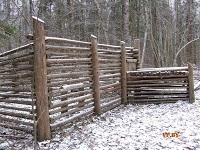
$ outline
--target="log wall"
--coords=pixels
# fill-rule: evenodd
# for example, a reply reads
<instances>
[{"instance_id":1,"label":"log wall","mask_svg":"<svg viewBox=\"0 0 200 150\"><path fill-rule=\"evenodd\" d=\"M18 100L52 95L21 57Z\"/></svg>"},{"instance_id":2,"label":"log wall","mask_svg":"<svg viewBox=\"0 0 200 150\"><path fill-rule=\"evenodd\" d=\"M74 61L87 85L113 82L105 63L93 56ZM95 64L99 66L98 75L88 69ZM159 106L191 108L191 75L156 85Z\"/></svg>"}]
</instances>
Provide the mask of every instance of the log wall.
<instances>
[{"instance_id":1,"label":"log wall","mask_svg":"<svg viewBox=\"0 0 200 150\"><path fill-rule=\"evenodd\" d=\"M179 100L187 100L191 102L194 102L194 90L192 84L193 86L193 78L191 72L191 67L190 65L187 67L165 68L161 68L143 69L135 71L131 71L127 72L127 84L128 98L128 102L137 103L162 103L175 102Z\"/></svg>"},{"instance_id":2,"label":"log wall","mask_svg":"<svg viewBox=\"0 0 200 150\"><path fill-rule=\"evenodd\" d=\"M35 101L33 97L34 93L33 86L33 59L34 58L33 43L30 44L8 51L4 53L0 54L0 126L1 126L13 129L20 130L28 132L33 132L33 124L35 108Z\"/></svg>"},{"instance_id":3,"label":"log wall","mask_svg":"<svg viewBox=\"0 0 200 150\"><path fill-rule=\"evenodd\" d=\"M47 82L49 97L49 101L50 105L49 110L51 127L51 131L55 131L58 128L70 123L75 120L79 118L84 116L93 114L94 110L94 104L93 91L92 84L93 86L92 73L91 46L91 43L88 42L74 41L66 39L62 39L50 37L46 39L47 66Z\"/></svg>"}]
</instances>

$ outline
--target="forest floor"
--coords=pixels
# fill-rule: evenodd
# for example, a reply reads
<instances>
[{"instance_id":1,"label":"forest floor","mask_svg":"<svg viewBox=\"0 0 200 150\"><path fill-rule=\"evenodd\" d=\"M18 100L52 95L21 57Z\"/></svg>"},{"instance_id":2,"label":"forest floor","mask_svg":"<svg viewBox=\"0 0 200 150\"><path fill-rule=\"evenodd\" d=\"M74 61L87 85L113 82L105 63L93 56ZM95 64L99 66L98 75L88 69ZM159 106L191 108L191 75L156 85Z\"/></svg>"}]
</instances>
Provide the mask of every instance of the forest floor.
<instances>
[{"instance_id":1,"label":"forest floor","mask_svg":"<svg viewBox=\"0 0 200 150\"><path fill-rule=\"evenodd\" d=\"M175 103L167 104L160 104L156 105L152 104L142 105L134 105L120 106L112 110L105 113L99 117L94 117L91 119L85 119L80 122L73 123L71 127L62 130L51 140L37 143L37 149L46 150L87 150L154 150L167 149L193 150L200 149L200 90L195 92L196 99L195 103L191 104L185 101L179 101ZM12 134L14 132L0 128L0 150L9 149L27 149L25 150L33 149L33 138L29 135L21 135L17 131L14 136L2 136Z\"/></svg>"}]
</instances>

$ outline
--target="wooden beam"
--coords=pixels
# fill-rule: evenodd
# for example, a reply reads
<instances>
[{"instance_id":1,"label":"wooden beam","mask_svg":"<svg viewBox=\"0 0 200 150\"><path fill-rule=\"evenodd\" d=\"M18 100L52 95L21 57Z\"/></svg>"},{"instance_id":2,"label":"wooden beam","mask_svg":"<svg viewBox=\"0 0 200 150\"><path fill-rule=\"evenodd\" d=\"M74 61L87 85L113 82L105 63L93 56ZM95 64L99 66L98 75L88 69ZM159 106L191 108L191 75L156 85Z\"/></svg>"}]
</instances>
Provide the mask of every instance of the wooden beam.
<instances>
[{"instance_id":1,"label":"wooden beam","mask_svg":"<svg viewBox=\"0 0 200 150\"><path fill-rule=\"evenodd\" d=\"M91 35L91 42L92 58L92 66L93 72L92 70L93 74L93 86L94 94L93 92L94 99L94 103L95 107L94 110L96 115L100 115L101 113L100 98L100 89L99 74L99 68L98 57L97 42L97 38L95 36Z\"/></svg>"},{"instance_id":2,"label":"wooden beam","mask_svg":"<svg viewBox=\"0 0 200 150\"><path fill-rule=\"evenodd\" d=\"M46 56L45 40L44 31L44 22L36 17L33 17L33 29L34 49L34 77L35 89L36 99L36 103L37 123L37 129L38 141L48 140L51 139L50 121L49 118L49 105L48 98L47 79L47 75Z\"/></svg>"},{"instance_id":3,"label":"wooden beam","mask_svg":"<svg viewBox=\"0 0 200 150\"><path fill-rule=\"evenodd\" d=\"M126 70L127 70L126 67L126 53L125 42L121 42L121 82L122 96L121 94L122 98L122 104L126 104L127 102L127 85Z\"/></svg>"},{"instance_id":4,"label":"wooden beam","mask_svg":"<svg viewBox=\"0 0 200 150\"><path fill-rule=\"evenodd\" d=\"M194 89L193 74L193 67L189 62L188 64L188 68L189 74L188 78L189 82L189 97L190 97L189 101L190 103L194 103L195 101Z\"/></svg>"}]
</instances>

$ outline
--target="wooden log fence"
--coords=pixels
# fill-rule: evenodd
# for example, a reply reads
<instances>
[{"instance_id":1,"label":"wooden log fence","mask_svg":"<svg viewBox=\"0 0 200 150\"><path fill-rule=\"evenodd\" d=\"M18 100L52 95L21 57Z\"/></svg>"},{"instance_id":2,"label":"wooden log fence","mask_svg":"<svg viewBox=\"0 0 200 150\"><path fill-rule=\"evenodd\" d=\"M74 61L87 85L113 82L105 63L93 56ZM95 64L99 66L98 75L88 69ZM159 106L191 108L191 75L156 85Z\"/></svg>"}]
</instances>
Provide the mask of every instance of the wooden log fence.
<instances>
[{"instance_id":1,"label":"wooden log fence","mask_svg":"<svg viewBox=\"0 0 200 150\"><path fill-rule=\"evenodd\" d=\"M140 68L140 41L135 39L133 47L126 47L124 41L118 46L103 44L99 44L96 37L92 35L90 42L86 42L61 38L51 37L46 37L44 31L44 22L33 16L33 37L29 38L34 40L34 42L9 51L4 53L0 54L0 117L1 122L0 126L2 126L36 134L39 141L51 139L53 133L63 127L72 123L78 119L92 115L100 115L105 112L127 102L131 102L133 97L139 101L143 99L149 100L149 96L154 96L153 101L157 95L157 102L160 95L160 89L166 88L162 84L168 85L168 88L182 88L186 91L173 91L166 92L164 99L168 101L173 98L173 101L181 98L185 100L189 98L190 102L194 102L192 78L192 66L175 70L164 70L156 74L152 70L135 72L133 71ZM180 97L173 97L176 93ZM184 95L182 98L180 92Z\"/></svg>"},{"instance_id":2,"label":"wooden log fence","mask_svg":"<svg viewBox=\"0 0 200 150\"><path fill-rule=\"evenodd\" d=\"M179 100L187 100L191 103L193 103L195 99L194 95L194 91L192 67L189 63L187 67L165 68L161 68L143 69L135 71L128 71L127 74L127 86L128 98L128 102L135 103L162 103L175 102Z\"/></svg>"}]
</instances>

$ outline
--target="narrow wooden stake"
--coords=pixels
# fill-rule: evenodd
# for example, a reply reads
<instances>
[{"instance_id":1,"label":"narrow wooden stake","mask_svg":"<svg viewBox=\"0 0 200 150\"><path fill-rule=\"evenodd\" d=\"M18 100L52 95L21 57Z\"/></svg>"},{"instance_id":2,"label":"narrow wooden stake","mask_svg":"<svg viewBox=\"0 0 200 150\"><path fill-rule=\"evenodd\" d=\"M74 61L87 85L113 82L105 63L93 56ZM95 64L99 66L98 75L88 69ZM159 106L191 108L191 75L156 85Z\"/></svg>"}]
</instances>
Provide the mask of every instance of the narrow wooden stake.
<instances>
[{"instance_id":1,"label":"narrow wooden stake","mask_svg":"<svg viewBox=\"0 0 200 150\"><path fill-rule=\"evenodd\" d=\"M136 65L136 69L140 69L140 64L141 66L140 62L141 64L140 57L140 39L135 39L134 42L134 48L137 49L138 49L138 53L139 57L138 55L138 60Z\"/></svg>"},{"instance_id":2,"label":"narrow wooden stake","mask_svg":"<svg viewBox=\"0 0 200 150\"><path fill-rule=\"evenodd\" d=\"M193 67L189 62L188 64L188 68L189 74L188 78L189 82L189 99L190 97L189 101L190 103L194 103L195 101L194 89L193 74Z\"/></svg>"},{"instance_id":3,"label":"narrow wooden stake","mask_svg":"<svg viewBox=\"0 0 200 150\"><path fill-rule=\"evenodd\" d=\"M98 57L97 42L97 37L96 37L93 35L91 35L91 44L92 60L92 64L93 80L93 89L94 93L93 91L94 103L95 107L94 110L96 115L100 115L101 113L100 98L100 89L99 74L99 68Z\"/></svg>"},{"instance_id":4,"label":"narrow wooden stake","mask_svg":"<svg viewBox=\"0 0 200 150\"><path fill-rule=\"evenodd\" d=\"M45 40L44 29L44 22L36 17L33 17L33 28L34 48L34 75L35 91L36 103L37 123L37 129L38 141L41 141L51 139L50 123L49 118L49 107L48 98L47 79L47 75L46 56Z\"/></svg>"},{"instance_id":5,"label":"narrow wooden stake","mask_svg":"<svg viewBox=\"0 0 200 150\"><path fill-rule=\"evenodd\" d=\"M122 100L122 104L126 104L127 102L127 82L126 69L127 71L126 66L126 55L125 42L122 41L121 44L121 85L122 95L121 93Z\"/></svg>"}]
</instances>

